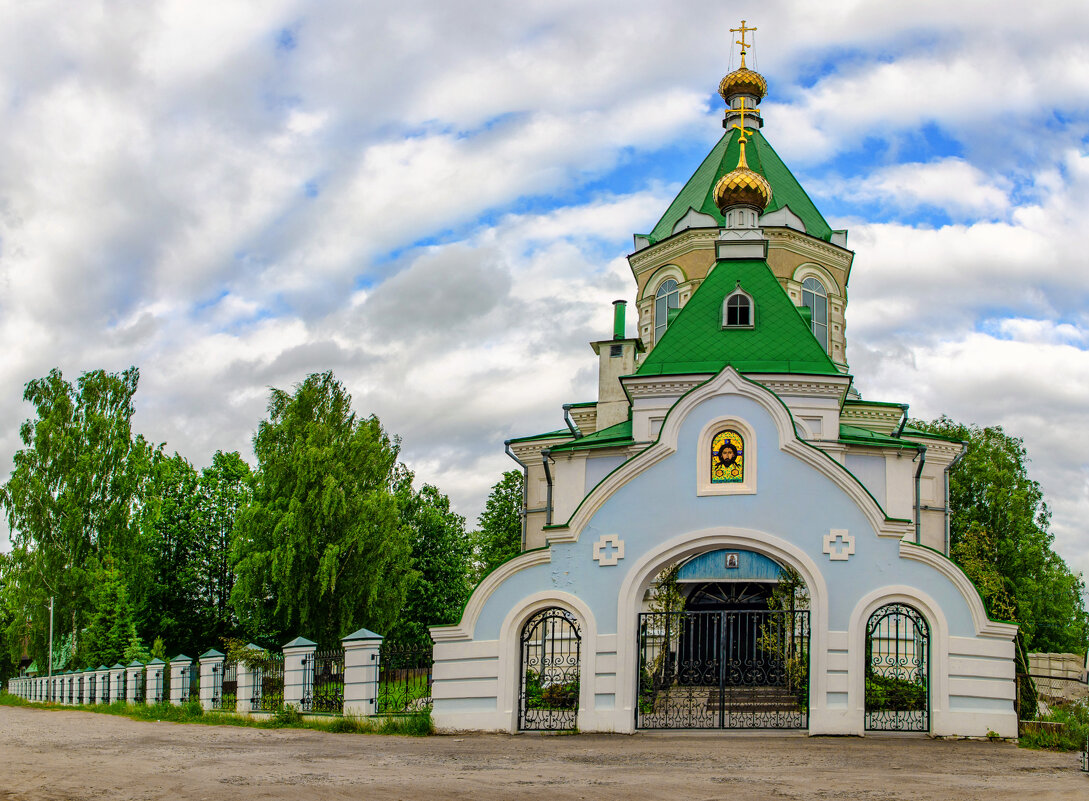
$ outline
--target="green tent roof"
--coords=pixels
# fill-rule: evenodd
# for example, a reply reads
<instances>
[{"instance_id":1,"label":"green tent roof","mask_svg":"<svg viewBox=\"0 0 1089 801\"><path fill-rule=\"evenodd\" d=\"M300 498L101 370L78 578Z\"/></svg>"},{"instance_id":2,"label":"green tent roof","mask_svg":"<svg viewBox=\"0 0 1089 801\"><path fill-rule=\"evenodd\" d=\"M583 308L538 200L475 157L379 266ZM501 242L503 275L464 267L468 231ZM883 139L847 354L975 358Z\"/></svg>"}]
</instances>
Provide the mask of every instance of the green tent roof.
<instances>
[{"instance_id":1,"label":"green tent roof","mask_svg":"<svg viewBox=\"0 0 1089 801\"><path fill-rule=\"evenodd\" d=\"M713 200L713 190L719 178L734 169L738 162L740 132L735 129L725 133L686 184L648 236L651 245L672 235L674 226L692 208L699 212L712 215L720 226L725 222ZM746 150L746 157L750 168L762 174L772 186L772 197L766 213L774 212L786 206L804 222L808 234L830 242L832 230L807 194L761 133L757 132L750 135L750 143Z\"/></svg>"},{"instance_id":2,"label":"green tent roof","mask_svg":"<svg viewBox=\"0 0 1089 801\"><path fill-rule=\"evenodd\" d=\"M741 372L792 373L838 375L838 371L763 260L718 261L637 370L637 375L654 375L718 373L728 364ZM754 326L749 329L723 329L722 324L722 307L724 299L739 284L754 300Z\"/></svg>"}]
</instances>

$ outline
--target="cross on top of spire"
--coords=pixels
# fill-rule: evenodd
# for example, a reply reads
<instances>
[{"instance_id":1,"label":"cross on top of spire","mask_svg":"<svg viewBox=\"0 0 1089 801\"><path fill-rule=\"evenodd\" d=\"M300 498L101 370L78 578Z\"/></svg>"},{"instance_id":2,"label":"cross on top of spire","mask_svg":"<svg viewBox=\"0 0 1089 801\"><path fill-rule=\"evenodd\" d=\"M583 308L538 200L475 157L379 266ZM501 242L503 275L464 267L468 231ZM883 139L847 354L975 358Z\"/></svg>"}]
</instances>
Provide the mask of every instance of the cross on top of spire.
<instances>
[{"instance_id":1,"label":"cross on top of spire","mask_svg":"<svg viewBox=\"0 0 1089 801\"><path fill-rule=\"evenodd\" d=\"M740 106L729 110L740 114L740 124L735 123L730 126L733 129L738 129L740 132L739 142L744 143L747 139L745 125L745 113L756 110L747 108L745 104L745 98L741 98Z\"/></svg>"},{"instance_id":2,"label":"cross on top of spire","mask_svg":"<svg viewBox=\"0 0 1089 801\"><path fill-rule=\"evenodd\" d=\"M745 68L745 58L747 49L752 46L746 40L746 33L756 31L758 28L746 26L746 20L742 20L740 28L731 28L730 33L741 33L741 39L734 42L741 46L741 68Z\"/></svg>"}]
</instances>

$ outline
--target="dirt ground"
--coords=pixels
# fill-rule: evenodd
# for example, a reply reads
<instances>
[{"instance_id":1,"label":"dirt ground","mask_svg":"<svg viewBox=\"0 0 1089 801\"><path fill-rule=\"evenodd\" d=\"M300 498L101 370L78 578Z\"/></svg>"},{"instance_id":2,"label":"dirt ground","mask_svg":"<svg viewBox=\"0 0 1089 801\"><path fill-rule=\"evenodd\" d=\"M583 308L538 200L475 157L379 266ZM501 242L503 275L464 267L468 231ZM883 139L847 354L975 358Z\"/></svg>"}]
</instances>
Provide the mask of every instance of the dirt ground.
<instances>
[{"instance_id":1,"label":"dirt ground","mask_svg":"<svg viewBox=\"0 0 1089 801\"><path fill-rule=\"evenodd\" d=\"M1078 755L1028 751L1003 743L931 740L913 737L811 738L795 735L673 733L669 734L549 736L463 735L417 738L141 722L102 714L0 707L0 799L256 799L549 799L685 799L958 799L1089 799L1089 775L1080 772Z\"/></svg>"}]
</instances>

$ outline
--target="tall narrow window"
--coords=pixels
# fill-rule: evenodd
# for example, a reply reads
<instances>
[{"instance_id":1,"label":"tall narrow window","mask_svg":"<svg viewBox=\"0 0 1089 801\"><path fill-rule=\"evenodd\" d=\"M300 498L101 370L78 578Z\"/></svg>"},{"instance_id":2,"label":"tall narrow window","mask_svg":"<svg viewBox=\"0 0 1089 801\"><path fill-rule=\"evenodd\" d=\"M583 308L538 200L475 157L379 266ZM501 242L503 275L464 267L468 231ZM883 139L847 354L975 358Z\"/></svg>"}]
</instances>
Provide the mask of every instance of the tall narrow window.
<instances>
[{"instance_id":1,"label":"tall narrow window","mask_svg":"<svg viewBox=\"0 0 1089 801\"><path fill-rule=\"evenodd\" d=\"M744 479L744 441L742 437L736 430L726 429L719 432L712 438L711 447L711 484L734 483L742 483Z\"/></svg>"},{"instance_id":2,"label":"tall narrow window","mask_svg":"<svg viewBox=\"0 0 1089 801\"><path fill-rule=\"evenodd\" d=\"M827 292L822 284L816 279L811 277L804 280L802 286L802 303L811 310L811 326L813 334L827 353L829 349L828 334L828 307Z\"/></svg>"},{"instance_id":3,"label":"tall narrow window","mask_svg":"<svg viewBox=\"0 0 1089 801\"><path fill-rule=\"evenodd\" d=\"M677 280L669 279L661 284L656 292L654 341L658 341L664 333L668 324L668 314L670 309L679 307L679 292Z\"/></svg>"}]
</instances>

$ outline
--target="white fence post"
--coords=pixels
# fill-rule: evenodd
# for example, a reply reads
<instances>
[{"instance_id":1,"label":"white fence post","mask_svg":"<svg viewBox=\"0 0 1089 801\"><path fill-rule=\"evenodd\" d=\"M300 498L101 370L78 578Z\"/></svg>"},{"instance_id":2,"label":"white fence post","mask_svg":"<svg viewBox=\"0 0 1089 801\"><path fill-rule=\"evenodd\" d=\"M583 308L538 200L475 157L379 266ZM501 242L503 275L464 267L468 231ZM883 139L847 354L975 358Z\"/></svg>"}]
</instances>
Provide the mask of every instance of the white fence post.
<instances>
[{"instance_id":1,"label":"white fence post","mask_svg":"<svg viewBox=\"0 0 1089 801\"><path fill-rule=\"evenodd\" d=\"M133 704L137 703L137 695L138 685L144 666L137 660L135 660L126 667L127 675L127 695L126 700Z\"/></svg>"},{"instance_id":2,"label":"white fence post","mask_svg":"<svg viewBox=\"0 0 1089 801\"><path fill-rule=\"evenodd\" d=\"M342 639L345 654L344 671L344 714L363 716L375 715L379 673L379 656L383 637L364 628L353 633Z\"/></svg>"},{"instance_id":3,"label":"white fence post","mask_svg":"<svg viewBox=\"0 0 1089 801\"><path fill-rule=\"evenodd\" d=\"M182 653L171 659L170 666L171 683L170 690L170 702L174 705L181 705L184 699L188 699L189 689L189 669L192 663L192 659Z\"/></svg>"},{"instance_id":4,"label":"white fence post","mask_svg":"<svg viewBox=\"0 0 1089 801\"><path fill-rule=\"evenodd\" d=\"M312 687L313 675L313 656L316 650L316 643L300 636L283 646L284 664L284 706L290 704L298 708L304 708L303 699L312 697Z\"/></svg>"},{"instance_id":5,"label":"white fence post","mask_svg":"<svg viewBox=\"0 0 1089 801\"><path fill-rule=\"evenodd\" d=\"M157 658L150 661L147 666L145 699L147 704L152 705L164 702L164 689L166 682L168 665L162 660Z\"/></svg>"},{"instance_id":6,"label":"white fence post","mask_svg":"<svg viewBox=\"0 0 1089 801\"><path fill-rule=\"evenodd\" d=\"M200 682L199 693L201 706L206 711L213 709L213 699L215 695L215 679L217 674L221 675L223 670L225 658L224 654L214 649L210 649L199 657Z\"/></svg>"}]
</instances>

